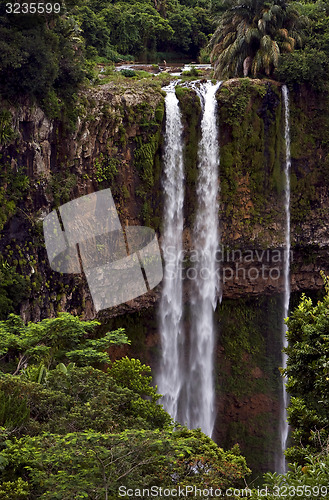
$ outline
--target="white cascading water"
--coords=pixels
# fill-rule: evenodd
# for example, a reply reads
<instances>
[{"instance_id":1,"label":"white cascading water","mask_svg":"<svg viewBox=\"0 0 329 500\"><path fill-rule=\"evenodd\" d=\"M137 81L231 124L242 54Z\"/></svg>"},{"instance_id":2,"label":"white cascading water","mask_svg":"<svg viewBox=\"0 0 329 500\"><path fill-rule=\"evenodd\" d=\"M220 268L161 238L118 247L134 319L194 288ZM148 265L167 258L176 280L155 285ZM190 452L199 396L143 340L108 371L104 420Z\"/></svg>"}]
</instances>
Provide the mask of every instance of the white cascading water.
<instances>
[{"instance_id":1,"label":"white cascading water","mask_svg":"<svg viewBox=\"0 0 329 500\"><path fill-rule=\"evenodd\" d=\"M175 94L175 82L163 89L167 94L165 100L166 115L164 165L164 179L163 184L165 200L164 205L164 227L161 246L163 251L164 265L164 273L162 294L160 302L159 315L160 330L162 349L162 356L159 374L157 381L159 393L163 395L161 402L166 410L176 422L178 415L178 403L184 376L182 372L183 327L182 322L183 304L182 295L182 278L181 280L183 255L182 246L183 221L184 187L183 137L183 128L181 114L178 100Z\"/></svg>"},{"instance_id":2,"label":"white cascading water","mask_svg":"<svg viewBox=\"0 0 329 500\"><path fill-rule=\"evenodd\" d=\"M197 262L191 263L195 270L196 279L191 285L191 324L189 342L189 363L186 382L187 390L186 407L181 411L189 428L199 428L211 438L213 431L215 416L214 408L215 396L213 373L214 351L214 314L220 289L220 282L216 269L216 252L219 246L218 209L219 177L218 178L219 158L218 129L216 121L216 110L217 104L215 96L221 82L214 85L210 82L193 87L200 96L203 112L201 127L201 138L198 151L198 165L199 171L197 189L197 197L198 205L193 235L194 243L193 247L198 257Z\"/></svg>"},{"instance_id":3,"label":"white cascading water","mask_svg":"<svg viewBox=\"0 0 329 500\"><path fill-rule=\"evenodd\" d=\"M290 124L289 95L287 86L283 85L282 90L284 113L284 126L285 148L285 197L284 201L285 207L285 246L283 275L284 281L284 318L287 318L289 310L290 294L290 253L291 249L290 236L290 177L291 163L290 140ZM285 385L287 381L283 376L282 399L282 403L280 419L281 453L278 468L278 473L285 473L287 469L286 461L284 455L287 445L289 427L287 421L287 412L288 398ZM286 337L287 327L284 323L282 331L282 341L283 347L287 347L288 343ZM283 352L282 361L282 367L286 369L287 361L287 355Z\"/></svg>"}]
</instances>

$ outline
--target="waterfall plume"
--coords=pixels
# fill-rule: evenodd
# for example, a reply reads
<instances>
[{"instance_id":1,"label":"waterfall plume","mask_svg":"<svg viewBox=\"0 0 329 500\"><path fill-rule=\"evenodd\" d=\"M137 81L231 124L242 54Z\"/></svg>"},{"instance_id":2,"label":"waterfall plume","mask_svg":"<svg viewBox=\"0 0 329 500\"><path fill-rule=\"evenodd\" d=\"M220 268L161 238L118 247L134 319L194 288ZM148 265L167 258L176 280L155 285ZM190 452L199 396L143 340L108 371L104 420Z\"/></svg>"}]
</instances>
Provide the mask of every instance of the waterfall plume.
<instances>
[{"instance_id":1,"label":"waterfall plume","mask_svg":"<svg viewBox=\"0 0 329 500\"><path fill-rule=\"evenodd\" d=\"M175 84L173 83L164 89L167 94L165 99L166 115L164 165L164 176L163 185L165 201L164 206L164 229L162 237L162 247L164 263L164 274L162 294L160 302L159 317L162 352L160 371L157 381L160 393L163 395L162 404L175 421L178 416L178 404L183 378L181 361L183 342L183 333L182 316L183 312L182 289L182 265L183 253L182 244L183 222L184 187L183 140L183 128L181 114L178 100L175 94Z\"/></svg>"},{"instance_id":2,"label":"waterfall plume","mask_svg":"<svg viewBox=\"0 0 329 500\"><path fill-rule=\"evenodd\" d=\"M287 86L283 85L282 90L284 113L284 127L285 149L285 166L284 170L285 188L284 206L285 220L285 240L284 263L283 271L284 285L284 297L283 312L284 318L287 318L289 310L290 294L290 253L291 249L290 234L290 177L291 163L290 140L290 124L289 95ZM285 473L287 469L286 462L284 455L287 444L289 429L287 421L287 414L288 398L285 385L287 381L283 376L282 387L282 398L280 416L281 455L278 466L278 472ZM286 336L287 328L284 322L282 330L282 345L284 348L288 345ZM286 369L287 359L287 355L283 352L282 359L282 367Z\"/></svg>"},{"instance_id":3,"label":"waterfall plume","mask_svg":"<svg viewBox=\"0 0 329 500\"><path fill-rule=\"evenodd\" d=\"M219 293L220 283L216 267L216 252L219 246L218 203L219 181L218 177L219 157L218 130L216 119L216 113L217 103L215 95L220 85L209 82L194 88L200 96L203 112L201 126L201 138L198 150L198 167L199 171L197 185L197 210L193 233L193 246L198 259L194 262L196 279L190 285L190 305L191 325L189 339L189 361L187 369L187 401L185 411L187 424L191 428L200 427L205 433L211 437L213 431L215 415L214 407L215 403L215 394L213 373L215 340L214 319L214 311L216 307Z\"/></svg>"},{"instance_id":4,"label":"waterfall plume","mask_svg":"<svg viewBox=\"0 0 329 500\"><path fill-rule=\"evenodd\" d=\"M218 198L219 184L218 175L219 157L218 134L216 119L216 100L215 95L220 85L209 82L192 85L200 98L202 107L201 137L198 147L198 166L199 172L196 191L197 199L197 210L193 234L193 247L197 257L194 263L195 279L189 281L188 286L190 293L190 332L185 332L182 324L183 312L183 301L182 276L183 254L182 236L183 230L184 181L183 154L183 129L179 103L175 93L175 84L166 87L166 119L164 165L164 183L165 207L162 246L164 261L164 280L159 312L162 352L160 371L157 381L160 392L163 396L163 405L175 421L179 421L191 428L201 427L202 431L211 436L213 431L215 415L214 407L215 399L213 372L215 337L213 318L220 287L219 276L216 272L216 254L219 244L218 213Z\"/></svg>"}]
</instances>

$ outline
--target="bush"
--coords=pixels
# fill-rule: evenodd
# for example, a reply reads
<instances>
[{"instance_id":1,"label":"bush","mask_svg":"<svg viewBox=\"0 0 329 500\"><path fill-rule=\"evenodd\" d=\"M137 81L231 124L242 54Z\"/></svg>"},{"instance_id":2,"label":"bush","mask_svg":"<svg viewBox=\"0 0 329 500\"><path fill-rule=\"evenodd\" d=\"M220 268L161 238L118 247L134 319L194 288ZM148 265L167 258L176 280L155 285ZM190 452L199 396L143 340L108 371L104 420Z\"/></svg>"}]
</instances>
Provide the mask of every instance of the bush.
<instances>
[{"instance_id":1,"label":"bush","mask_svg":"<svg viewBox=\"0 0 329 500\"><path fill-rule=\"evenodd\" d=\"M326 53L321 50L313 49L298 50L292 53L284 54L280 57L279 65L275 73L275 77L279 80L285 83L291 88L304 83L309 85L318 90L322 89L328 73L329 67L329 61Z\"/></svg>"},{"instance_id":2,"label":"bush","mask_svg":"<svg viewBox=\"0 0 329 500\"><path fill-rule=\"evenodd\" d=\"M297 498L315 500L322 498L328 498L329 492L329 459L328 455L309 456L303 466L295 464L291 466L290 470L286 475L273 474L269 473L264 475L264 483L261 489L267 492L261 497L268 500L274 500L290 498ZM252 497L254 500L259 499L259 493L254 491Z\"/></svg>"},{"instance_id":3,"label":"bush","mask_svg":"<svg viewBox=\"0 0 329 500\"><path fill-rule=\"evenodd\" d=\"M127 69L124 69L120 70L120 72L124 77L128 77L128 78L137 76L137 72L135 70Z\"/></svg>"}]
</instances>

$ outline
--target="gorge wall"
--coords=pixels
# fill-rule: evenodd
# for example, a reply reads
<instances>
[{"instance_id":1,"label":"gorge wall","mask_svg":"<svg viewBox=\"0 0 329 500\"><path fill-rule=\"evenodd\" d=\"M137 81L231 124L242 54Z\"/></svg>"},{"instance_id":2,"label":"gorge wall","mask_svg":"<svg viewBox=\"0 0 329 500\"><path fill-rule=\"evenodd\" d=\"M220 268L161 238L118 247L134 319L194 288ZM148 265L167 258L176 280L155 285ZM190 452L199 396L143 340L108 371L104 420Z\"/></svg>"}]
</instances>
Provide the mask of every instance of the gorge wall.
<instances>
[{"instance_id":1,"label":"gorge wall","mask_svg":"<svg viewBox=\"0 0 329 500\"><path fill-rule=\"evenodd\" d=\"M111 188L122 224L142 224L154 227L160 238L163 201L161 183L161 155L163 150L164 94L154 82L130 81L126 84L108 84L83 91L79 97L77 121L73 131L59 119L49 119L41 109L29 106L8 107L10 114L4 114L0 127L8 132L1 147L0 228L1 273L6 277L1 286L0 312L14 310L28 320L36 321L65 310L89 319L96 316L84 275L59 275L50 270L43 241L42 220L51 210L72 199L100 189ZM217 93L221 161L220 166L220 225L222 246L218 255L218 269L223 281L223 300L216 312L217 347L216 352L216 383L218 413L214 438L225 448L239 441L251 467L259 471L270 469L278 441L278 398L282 313L284 227L284 146L281 86L275 81L241 79L225 81ZM292 305L296 304L300 292L322 290L321 269L329 272L327 258L329 243L329 118L326 113L328 97L320 98L303 87L291 94L291 149L292 153L291 196L292 265L291 273ZM160 347L157 326L157 304L162 285L144 296L98 314L104 329L124 326L133 344L127 349L116 350L114 357L127 352L149 363L156 370ZM197 147L200 131L201 105L194 90L176 87L184 119L186 193L184 231L184 249L191 252L191 231L195 214L195 187L197 179ZM188 328L189 313L184 320Z\"/></svg>"},{"instance_id":2,"label":"gorge wall","mask_svg":"<svg viewBox=\"0 0 329 500\"><path fill-rule=\"evenodd\" d=\"M20 312L26 320L38 320L64 310L83 315L87 319L95 316L86 282L82 276L61 276L51 271L45 251L42 230L42 220L48 212L72 199L110 186L115 200L120 219L123 224L145 224L159 229L161 213L159 200L161 167L160 160L160 146L164 107L162 92L157 88L140 85L136 81L135 85L109 85L85 91L79 96L78 117L74 131L70 131L61 121L48 119L41 109L28 106L10 110L13 116L12 126L14 139L12 143L2 148L2 188L5 194L0 250L5 260L16 268L18 275L27 277L25 298L21 301ZM131 310L141 305L132 305L115 310L115 314ZM143 307L153 304L155 299L151 294L143 303Z\"/></svg>"}]
</instances>

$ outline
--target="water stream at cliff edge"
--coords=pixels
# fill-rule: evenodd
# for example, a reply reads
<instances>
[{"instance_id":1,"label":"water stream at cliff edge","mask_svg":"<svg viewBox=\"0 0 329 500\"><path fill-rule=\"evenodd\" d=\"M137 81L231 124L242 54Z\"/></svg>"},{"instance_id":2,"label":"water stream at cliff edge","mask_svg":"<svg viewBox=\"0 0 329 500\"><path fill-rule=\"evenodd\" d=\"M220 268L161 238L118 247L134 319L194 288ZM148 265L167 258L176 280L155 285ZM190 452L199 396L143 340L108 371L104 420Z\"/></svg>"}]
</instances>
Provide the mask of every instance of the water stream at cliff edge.
<instances>
[{"instance_id":1,"label":"water stream at cliff edge","mask_svg":"<svg viewBox=\"0 0 329 500\"><path fill-rule=\"evenodd\" d=\"M285 197L284 201L285 217L285 254L284 261L284 304L283 309L284 318L288 317L290 297L290 253L291 249L290 236L290 177L291 163L290 140L290 122L289 97L288 88L284 84L282 91L284 110L284 126L285 148L285 167L284 171L285 177ZM287 470L287 466L284 454L287 444L289 429L287 421L287 412L288 398L285 385L287 381L283 376L282 385L282 396L280 417L280 421L281 455L278 462L277 471L284 474ZM286 348L288 344L286 336L287 328L283 323L282 336L282 346ZM286 369L287 359L287 355L283 353L282 358L282 367Z\"/></svg>"},{"instance_id":2,"label":"water stream at cliff edge","mask_svg":"<svg viewBox=\"0 0 329 500\"><path fill-rule=\"evenodd\" d=\"M164 89L167 94L165 99L166 115L165 134L164 175L163 186L165 199L164 210L162 245L164 264L164 273L162 294L160 302L159 315L159 320L162 350L160 369L157 381L160 394L164 396L161 401L166 411L171 415L174 420L178 420L178 403L184 376L182 372L182 352L184 343L182 319L183 310L181 273L183 256L182 247L183 219L184 191L183 135L182 119L178 100L175 94L175 84L174 82Z\"/></svg>"},{"instance_id":3,"label":"water stream at cliff edge","mask_svg":"<svg viewBox=\"0 0 329 500\"><path fill-rule=\"evenodd\" d=\"M163 402L164 407L174 419L186 424L190 428L200 427L207 435L212 436L214 424L214 410L215 394L213 377L214 351L214 333L213 317L218 298L220 285L216 267L216 251L219 245L218 214L218 174L219 158L218 131L216 121L216 102L215 95L220 83L213 85L210 81L206 83L196 83L192 86L199 96L202 107L201 136L198 148L198 165L199 173L196 191L197 199L197 210L193 234L193 249L198 258L192 265L195 279L190 279L188 286L190 297L190 332L184 332L182 323L183 309L181 273L182 269L182 242L184 190L182 121L174 83L164 89L167 93L165 102L166 108L166 119L164 165L164 187L165 201L164 230L162 242L165 269L163 288L159 311L162 348L162 359L158 381L159 392L164 395Z\"/></svg>"},{"instance_id":4,"label":"water stream at cliff edge","mask_svg":"<svg viewBox=\"0 0 329 500\"><path fill-rule=\"evenodd\" d=\"M196 278L191 285L190 289L191 317L189 361L187 377L187 397L186 420L190 428L200 427L207 435L212 436L215 417L215 393L213 376L215 337L213 318L220 290L220 283L216 269L216 251L219 246L218 212L219 208L218 202L219 182L218 176L219 160L218 127L216 121L216 115L217 103L215 95L220 85L207 82L195 88L200 97L203 112L201 124L201 138L198 151L198 167L199 171L197 187L197 210L193 233L193 246L198 258L194 265Z\"/></svg>"}]
</instances>

